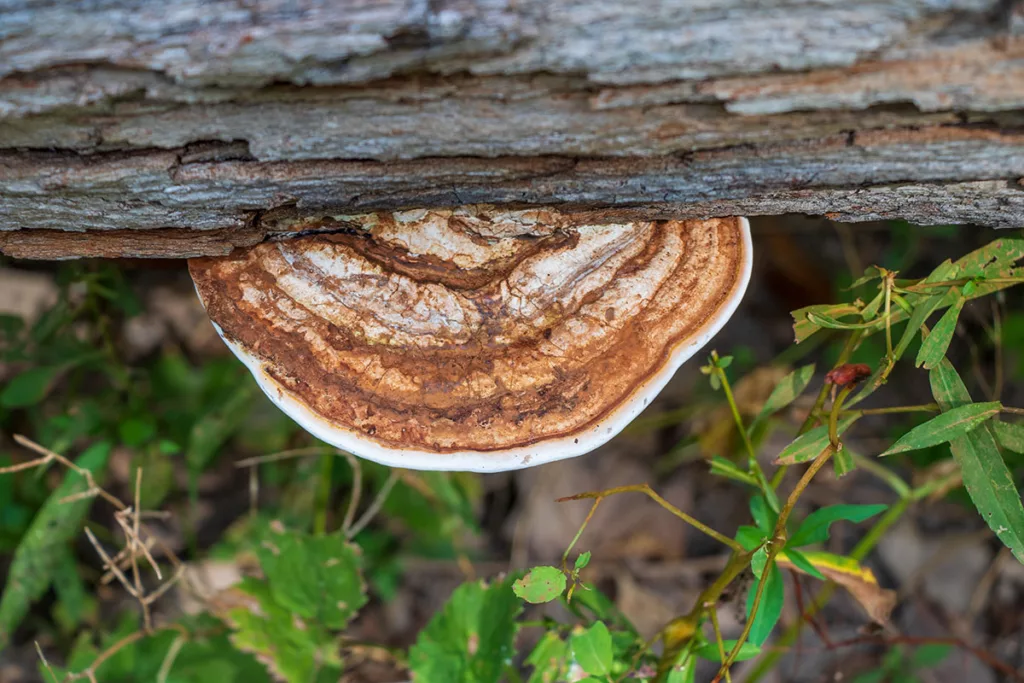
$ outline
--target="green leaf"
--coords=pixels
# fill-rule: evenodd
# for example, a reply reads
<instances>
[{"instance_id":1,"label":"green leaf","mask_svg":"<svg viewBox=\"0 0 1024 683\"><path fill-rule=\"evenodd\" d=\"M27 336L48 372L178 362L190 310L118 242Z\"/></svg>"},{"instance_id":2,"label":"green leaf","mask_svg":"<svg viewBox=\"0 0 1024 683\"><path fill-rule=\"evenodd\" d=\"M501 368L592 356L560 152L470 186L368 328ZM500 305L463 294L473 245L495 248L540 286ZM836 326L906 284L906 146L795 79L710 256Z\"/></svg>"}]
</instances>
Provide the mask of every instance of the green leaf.
<instances>
[{"instance_id":1,"label":"green leaf","mask_svg":"<svg viewBox=\"0 0 1024 683\"><path fill-rule=\"evenodd\" d=\"M695 655L704 659L715 662L721 662L722 660L718 642L710 642L697 647L694 651ZM744 661L755 658L761 654L761 648L749 642L745 642L740 648L738 655L734 661ZM726 657L735 647L737 640L724 640L722 643Z\"/></svg>"},{"instance_id":2,"label":"green leaf","mask_svg":"<svg viewBox=\"0 0 1024 683\"><path fill-rule=\"evenodd\" d=\"M685 662L669 671L666 683L694 683L696 671L696 658L691 656L685 658Z\"/></svg>"},{"instance_id":3,"label":"green leaf","mask_svg":"<svg viewBox=\"0 0 1024 683\"><path fill-rule=\"evenodd\" d=\"M597 621L589 628L579 633L575 633L571 636L570 645L574 659L586 673L596 676L607 676L612 672L613 656L611 635L603 622Z\"/></svg>"},{"instance_id":4,"label":"green leaf","mask_svg":"<svg viewBox=\"0 0 1024 683\"><path fill-rule=\"evenodd\" d=\"M894 349L894 358L900 358L935 309L943 302L948 290L936 287L936 291L916 303L907 325L899 341ZM948 281L956 277L959 268L947 260L934 270L923 282L927 283Z\"/></svg>"},{"instance_id":5,"label":"green leaf","mask_svg":"<svg viewBox=\"0 0 1024 683\"><path fill-rule=\"evenodd\" d=\"M882 271L876 266L869 266L864 271L863 275L848 286L844 291L850 291L860 286L881 278L882 276Z\"/></svg>"},{"instance_id":6,"label":"green leaf","mask_svg":"<svg viewBox=\"0 0 1024 683\"><path fill-rule=\"evenodd\" d=\"M884 301L884 291L879 291L873 299L869 303L865 305L860 314L862 319L866 321L874 319L877 315Z\"/></svg>"},{"instance_id":7,"label":"green leaf","mask_svg":"<svg viewBox=\"0 0 1024 683\"><path fill-rule=\"evenodd\" d=\"M30 406L38 403L44 399L58 376L64 370L65 366L59 365L56 366L33 367L12 378L0 394L0 406L8 408L18 408Z\"/></svg>"},{"instance_id":8,"label":"green leaf","mask_svg":"<svg viewBox=\"0 0 1024 683\"><path fill-rule=\"evenodd\" d=\"M958 321L959 316L966 300L962 297L958 297L955 303L944 313L920 347L915 363L916 367L924 366L925 369L931 369L937 365L946 354Z\"/></svg>"},{"instance_id":9,"label":"green leaf","mask_svg":"<svg viewBox=\"0 0 1024 683\"><path fill-rule=\"evenodd\" d=\"M319 675L337 669L337 673L331 680L340 678L340 660L332 639L318 622L303 620L275 600L266 582L247 577L235 588L252 599L253 603L228 609L222 618L234 629L230 640L241 651L254 654L265 666L275 679L289 683L306 683L320 680Z\"/></svg>"},{"instance_id":10,"label":"green leaf","mask_svg":"<svg viewBox=\"0 0 1024 683\"><path fill-rule=\"evenodd\" d=\"M869 329L876 326L874 322L869 321L845 322L819 312L810 311L805 315L808 321L820 327L839 330L852 330Z\"/></svg>"},{"instance_id":11,"label":"green leaf","mask_svg":"<svg viewBox=\"0 0 1024 683\"><path fill-rule=\"evenodd\" d=\"M820 580L825 580L826 578L810 561L807 557L800 552L792 548L788 548L784 553L785 557L789 559L796 568Z\"/></svg>"},{"instance_id":12,"label":"green leaf","mask_svg":"<svg viewBox=\"0 0 1024 683\"><path fill-rule=\"evenodd\" d=\"M879 456L885 456L907 451L925 448L944 443L969 432L999 413L1002 407L1001 402L986 402L963 405L941 413L935 417L909 431L894 444Z\"/></svg>"},{"instance_id":13,"label":"green leaf","mask_svg":"<svg viewBox=\"0 0 1024 683\"><path fill-rule=\"evenodd\" d=\"M566 661L569 654L569 645L554 631L547 631L542 636L530 654L526 659L525 663L535 667L527 683L556 683L564 679L566 672L567 665Z\"/></svg>"},{"instance_id":14,"label":"green leaf","mask_svg":"<svg viewBox=\"0 0 1024 683\"><path fill-rule=\"evenodd\" d=\"M759 647L764 644L781 615L784 602L784 582L778 566L773 563L770 569L759 606L749 635L748 642ZM756 594L756 586L751 586L748 592L747 607L747 617L751 618L751 612Z\"/></svg>"},{"instance_id":15,"label":"green leaf","mask_svg":"<svg viewBox=\"0 0 1024 683\"><path fill-rule=\"evenodd\" d=\"M756 494L750 497L749 506L753 518L757 526L768 535L772 533L776 524L777 517L772 510L770 510L763 496Z\"/></svg>"},{"instance_id":16,"label":"green leaf","mask_svg":"<svg viewBox=\"0 0 1024 683\"><path fill-rule=\"evenodd\" d=\"M832 460L833 470L836 477L840 478L844 476L855 469L855 464L853 457L848 448L845 448L833 454Z\"/></svg>"},{"instance_id":17,"label":"green leaf","mask_svg":"<svg viewBox=\"0 0 1024 683\"><path fill-rule=\"evenodd\" d=\"M518 597L530 603L537 604L546 603L558 597L566 589L566 577L560 568L549 566L533 567L527 574L513 584L513 590Z\"/></svg>"},{"instance_id":18,"label":"green leaf","mask_svg":"<svg viewBox=\"0 0 1024 683\"><path fill-rule=\"evenodd\" d=\"M129 418L120 423L118 428L121 441L127 446L132 448L136 448L141 446L150 440L156 433L156 425L155 420L151 417L144 418Z\"/></svg>"},{"instance_id":19,"label":"green leaf","mask_svg":"<svg viewBox=\"0 0 1024 683\"><path fill-rule=\"evenodd\" d=\"M334 630L341 630L366 602L365 586L360 569L361 561L358 547L347 542L341 533L313 536L303 532L286 529L279 522L270 524L270 532L256 551L275 602L303 618L312 621Z\"/></svg>"},{"instance_id":20,"label":"green leaf","mask_svg":"<svg viewBox=\"0 0 1024 683\"><path fill-rule=\"evenodd\" d=\"M756 423L787 406L793 402L807 387L814 375L815 365L809 364L794 370L786 375L775 387L754 421Z\"/></svg>"},{"instance_id":21,"label":"green leaf","mask_svg":"<svg viewBox=\"0 0 1024 683\"><path fill-rule=\"evenodd\" d=\"M992 431L986 424L979 428L950 440L950 449L960 468L965 488L982 517L1020 562L1024 562L1024 506L1011 474L1004 461ZM944 359L929 375L933 396L944 411L970 404L971 397L960 377L948 360Z\"/></svg>"},{"instance_id":22,"label":"green leaf","mask_svg":"<svg viewBox=\"0 0 1024 683\"><path fill-rule=\"evenodd\" d=\"M62 499L87 489L85 478L75 472L66 471L62 482L47 499L36 515L17 548L8 571L7 582L0 600L0 649L4 645L30 609L31 605L45 594L66 555L68 542L81 531L83 520L92 504L92 497L66 502ZM87 449L76 459L76 464L96 476L105 469L111 446L108 442L97 442Z\"/></svg>"},{"instance_id":23,"label":"green leaf","mask_svg":"<svg viewBox=\"0 0 1024 683\"><path fill-rule=\"evenodd\" d=\"M748 552L757 548L763 544L765 537L765 531L757 527L746 525L741 525L737 530L735 540Z\"/></svg>"},{"instance_id":24,"label":"green leaf","mask_svg":"<svg viewBox=\"0 0 1024 683\"><path fill-rule=\"evenodd\" d=\"M219 409L200 418L192 427L186 453L186 462L192 472L199 472L212 461L228 438L238 430L250 409L254 395L252 386L247 383L238 388Z\"/></svg>"},{"instance_id":25,"label":"green leaf","mask_svg":"<svg viewBox=\"0 0 1024 683\"><path fill-rule=\"evenodd\" d=\"M829 444L829 438L828 425L819 425L800 436L783 449L774 462L778 465L791 465L811 461L818 457ZM837 421L837 434L841 434L861 416L854 414Z\"/></svg>"},{"instance_id":26,"label":"green leaf","mask_svg":"<svg viewBox=\"0 0 1024 683\"><path fill-rule=\"evenodd\" d=\"M751 559L751 570L756 579L760 580L768 560L768 544L765 543L755 551Z\"/></svg>"},{"instance_id":27,"label":"green leaf","mask_svg":"<svg viewBox=\"0 0 1024 683\"><path fill-rule=\"evenodd\" d=\"M54 609L54 617L66 632L74 632L83 622L89 613L95 610L97 602L86 588L78 570L76 558L69 545L63 547L63 558L59 560L55 566L53 578L53 586L57 599L57 603Z\"/></svg>"},{"instance_id":28,"label":"green leaf","mask_svg":"<svg viewBox=\"0 0 1024 683\"><path fill-rule=\"evenodd\" d=\"M953 646L944 644L927 644L916 647L911 657L911 664L916 669L935 667L948 657L953 650Z\"/></svg>"},{"instance_id":29,"label":"green leaf","mask_svg":"<svg viewBox=\"0 0 1024 683\"><path fill-rule=\"evenodd\" d=\"M756 479L746 472L742 470L734 463L720 456L716 455L710 459L710 474L720 476L747 484L753 486L757 486Z\"/></svg>"},{"instance_id":30,"label":"green leaf","mask_svg":"<svg viewBox=\"0 0 1024 683\"><path fill-rule=\"evenodd\" d=\"M1000 445L1007 450L1018 453L1024 453L1024 424L998 421L993 421L989 425Z\"/></svg>"},{"instance_id":31,"label":"green leaf","mask_svg":"<svg viewBox=\"0 0 1024 683\"><path fill-rule=\"evenodd\" d=\"M808 515L800 525L795 533L790 536L787 547L798 547L815 543L821 543L828 539L831 525L839 521L862 522L886 510L887 506L882 504L868 505L848 505L844 504L824 507Z\"/></svg>"},{"instance_id":32,"label":"green leaf","mask_svg":"<svg viewBox=\"0 0 1024 683\"><path fill-rule=\"evenodd\" d=\"M815 322L811 320L811 316L824 316L831 320L846 315L860 314L860 310L857 306L850 304L828 304L810 306L796 310L791 313L794 320L793 326L796 343L800 343L819 330L821 326Z\"/></svg>"},{"instance_id":33,"label":"green leaf","mask_svg":"<svg viewBox=\"0 0 1024 683\"><path fill-rule=\"evenodd\" d=\"M505 665L514 654L514 640L517 629L516 619L522 609L522 603L512 592L512 578L488 586L481 582L466 583L456 589L442 611L436 614L421 632L409 655L409 664L415 683L433 683L437 681L456 683L495 683L501 678Z\"/></svg>"},{"instance_id":34,"label":"green leaf","mask_svg":"<svg viewBox=\"0 0 1024 683\"><path fill-rule=\"evenodd\" d=\"M586 551L578 555L574 565L574 569L578 571L583 569L588 565L591 558L591 551Z\"/></svg>"}]
</instances>

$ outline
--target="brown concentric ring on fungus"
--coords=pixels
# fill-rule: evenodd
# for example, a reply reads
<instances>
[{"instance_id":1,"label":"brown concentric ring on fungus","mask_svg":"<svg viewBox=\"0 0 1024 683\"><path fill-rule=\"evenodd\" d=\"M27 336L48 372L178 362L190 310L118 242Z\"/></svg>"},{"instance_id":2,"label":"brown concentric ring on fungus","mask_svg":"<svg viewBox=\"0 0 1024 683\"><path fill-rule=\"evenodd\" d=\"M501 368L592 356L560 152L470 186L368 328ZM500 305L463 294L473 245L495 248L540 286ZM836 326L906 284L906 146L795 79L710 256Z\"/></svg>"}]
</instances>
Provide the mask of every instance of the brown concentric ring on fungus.
<instances>
[{"instance_id":1,"label":"brown concentric ring on fungus","mask_svg":"<svg viewBox=\"0 0 1024 683\"><path fill-rule=\"evenodd\" d=\"M222 257L193 259L189 265L198 293L222 337L252 372L271 400L316 437L368 459L403 468L488 471L515 469L587 453L617 434L657 395L679 366L701 348L732 315L747 286L751 264L749 228L745 218L590 225L553 210L503 211L488 207L463 207L452 210L426 210L334 217L345 231L263 243Z\"/></svg>"}]
</instances>

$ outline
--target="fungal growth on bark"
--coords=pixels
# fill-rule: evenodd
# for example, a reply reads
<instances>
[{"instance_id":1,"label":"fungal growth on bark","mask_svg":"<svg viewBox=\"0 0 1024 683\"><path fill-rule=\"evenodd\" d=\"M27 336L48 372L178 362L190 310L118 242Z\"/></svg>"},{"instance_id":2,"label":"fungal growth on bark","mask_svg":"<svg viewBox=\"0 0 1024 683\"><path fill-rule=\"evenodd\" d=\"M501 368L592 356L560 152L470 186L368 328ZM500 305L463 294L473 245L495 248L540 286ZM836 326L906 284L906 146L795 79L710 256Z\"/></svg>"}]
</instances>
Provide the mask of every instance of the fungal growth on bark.
<instances>
[{"instance_id":1,"label":"fungal growth on bark","mask_svg":"<svg viewBox=\"0 0 1024 683\"><path fill-rule=\"evenodd\" d=\"M190 270L200 297L226 344L247 365L271 400L313 435L361 457L404 468L487 471L515 469L587 453L616 435L656 396L678 368L715 334L735 310L749 279L752 252L746 218L592 224L584 217L546 209L513 211L480 206L318 218L314 227L330 231L260 244L224 256L190 260Z\"/></svg>"}]
</instances>

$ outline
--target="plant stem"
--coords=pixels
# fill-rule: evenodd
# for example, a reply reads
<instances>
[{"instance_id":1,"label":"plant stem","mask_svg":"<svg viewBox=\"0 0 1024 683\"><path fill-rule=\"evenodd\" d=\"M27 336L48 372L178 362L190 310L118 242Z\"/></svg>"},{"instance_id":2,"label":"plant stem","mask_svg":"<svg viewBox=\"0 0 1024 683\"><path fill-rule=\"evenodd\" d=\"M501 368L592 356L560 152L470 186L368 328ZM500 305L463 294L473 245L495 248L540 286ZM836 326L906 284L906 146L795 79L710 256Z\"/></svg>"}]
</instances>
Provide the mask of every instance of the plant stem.
<instances>
[{"instance_id":1,"label":"plant stem","mask_svg":"<svg viewBox=\"0 0 1024 683\"><path fill-rule=\"evenodd\" d=\"M779 502L773 486L768 481L757 459L756 453L741 416L724 369L718 365L719 358L716 351L712 351L711 356L724 393L731 410L735 423L743 441L748 457L748 471L755 478L769 505L775 513L779 511Z\"/></svg>"},{"instance_id":2,"label":"plant stem","mask_svg":"<svg viewBox=\"0 0 1024 683\"><path fill-rule=\"evenodd\" d=\"M336 455L332 452L321 454L320 470L315 501L313 528L314 535L326 535L328 510L332 485L333 466Z\"/></svg>"},{"instance_id":3,"label":"plant stem","mask_svg":"<svg viewBox=\"0 0 1024 683\"><path fill-rule=\"evenodd\" d=\"M853 414L866 415L874 415L919 412L940 412L940 407L935 403L929 403L927 404L920 404L904 406L898 406L870 409L850 410L844 411L844 416Z\"/></svg>"},{"instance_id":4,"label":"plant stem","mask_svg":"<svg viewBox=\"0 0 1024 683\"><path fill-rule=\"evenodd\" d=\"M773 649L766 652L746 678L745 683L755 683L774 669L777 662L798 637L806 620L811 618L826 604L833 594L837 586L834 582L829 581L810 602L802 618L793 623L776 642ZM870 553L888 530L903 514L916 495L916 490L906 497L902 498L883 515L856 545L849 555L852 560L860 561Z\"/></svg>"},{"instance_id":5,"label":"plant stem","mask_svg":"<svg viewBox=\"0 0 1024 683\"><path fill-rule=\"evenodd\" d=\"M743 548L738 542L720 533L691 516L683 512L663 498L646 484L639 484L616 487L599 491L582 493L557 499L556 502L563 502L575 500L595 499L595 507L603 498L621 493L632 492L640 492L646 495L672 514L703 533L736 551L742 552ZM593 509L587 519L593 514ZM565 557L569 554L567 549Z\"/></svg>"},{"instance_id":6,"label":"plant stem","mask_svg":"<svg viewBox=\"0 0 1024 683\"><path fill-rule=\"evenodd\" d=\"M802 435L814 427L818 420L818 414L824 405L832 385L828 384L823 384L812 408L798 431L797 436ZM864 330L856 330L848 336L832 369L835 369L847 363L864 335ZM778 468L771 481L773 487L778 487L790 466L784 465Z\"/></svg>"},{"instance_id":7,"label":"plant stem","mask_svg":"<svg viewBox=\"0 0 1024 683\"><path fill-rule=\"evenodd\" d=\"M749 565L754 553L741 550L733 552L722 572L711 585L701 592L690 612L673 620L665 626L660 635L664 645L664 651L659 663L658 673L653 683L664 683L685 647L695 635L704 615L715 608L724 591Z\"/></svg>"},{"instance_id":8,"label":"plant stem","mask_svg":"<svg viewBox=\"0 0 1024 683\"><path fill-rule=\"evenodd\" d=\"M841 391L831 409L829 420L830 443L822 453L811 464L804 473L788 497L785 505L779 513L766 563L761 577L747 623L729 656L723 663L714 681L718 681L722 675L732 664L738 655L743 644L749 635L764 587L776 557L784 549L787 539L786 524L799 499L815 476L830 459L833 454L843 448L837 433L837 420L844 401L854 387L848 386Z\"/></svg>"}]
</instances>

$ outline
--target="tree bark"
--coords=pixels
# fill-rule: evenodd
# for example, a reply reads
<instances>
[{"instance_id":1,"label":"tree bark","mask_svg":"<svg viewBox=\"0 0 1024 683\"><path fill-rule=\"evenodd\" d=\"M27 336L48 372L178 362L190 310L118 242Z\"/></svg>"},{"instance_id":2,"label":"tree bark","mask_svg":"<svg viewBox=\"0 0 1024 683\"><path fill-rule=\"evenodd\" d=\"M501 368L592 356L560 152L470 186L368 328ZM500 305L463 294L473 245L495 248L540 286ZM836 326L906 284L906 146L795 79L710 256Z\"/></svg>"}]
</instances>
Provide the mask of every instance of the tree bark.
<instances>
[{"instance_id":1,"label":"tree bark","mask_svg":"<svg viewBox=\"0 0 1024 683\"><path fill-rule=\"evenodd\" d=\"M375 210L467 204L546 205L589 213L594 220L806 213L853 221L898 218L920 223L973 223L999 227L1024 226L1024 3L1001 0L748 0L620 2L616 0L309 0L199 1L113 0L76 6L14 0L0 5L0 250L17 257L142 256L178 257L217 253L310 226L309 218Z\"/></svg>"}]
</instances>

